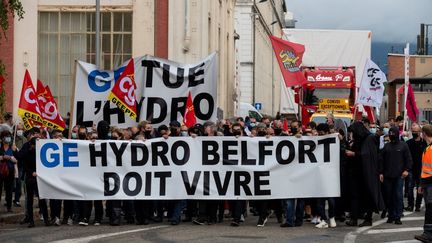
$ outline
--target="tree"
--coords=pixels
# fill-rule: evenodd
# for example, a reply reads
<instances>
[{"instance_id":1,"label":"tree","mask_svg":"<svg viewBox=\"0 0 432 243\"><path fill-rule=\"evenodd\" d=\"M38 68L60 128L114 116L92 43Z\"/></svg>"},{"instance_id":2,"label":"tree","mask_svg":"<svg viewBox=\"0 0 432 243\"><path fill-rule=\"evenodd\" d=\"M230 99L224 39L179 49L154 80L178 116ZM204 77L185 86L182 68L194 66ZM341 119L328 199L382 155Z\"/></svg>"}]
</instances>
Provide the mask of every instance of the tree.
<instances>
[{"instance_id":1,"label":"tree","mask_svg":"<svg viewBox=\"0 0 432 243\"><path fill-rule=\"evenodd\" d=\"M9 17L11 14L13 18L18 17L18 21L22 19L24 14L24 11L20 0L0 0L0 40L4 38L7 39L6 32L9 28L10 23L9 22ZM5 108L5 96L4 83L2 83L1 91L0 96L0 114L4 114ZM4 77L8 74L6 72L5 65L0 58L0 76Z\"/></svg>"}]
</instances>

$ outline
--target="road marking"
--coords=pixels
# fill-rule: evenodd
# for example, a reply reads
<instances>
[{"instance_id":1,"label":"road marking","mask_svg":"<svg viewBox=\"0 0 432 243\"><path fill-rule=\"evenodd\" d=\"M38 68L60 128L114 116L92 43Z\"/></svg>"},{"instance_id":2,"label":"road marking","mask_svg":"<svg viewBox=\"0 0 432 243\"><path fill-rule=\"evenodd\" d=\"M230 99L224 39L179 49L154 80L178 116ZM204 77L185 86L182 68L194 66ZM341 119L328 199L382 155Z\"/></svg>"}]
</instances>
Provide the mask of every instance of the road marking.
<instances>
[{"instance_id":1,"label":"road marking","mask_svg":"<svg viewBox=\"0 0 432 243\"><path fill-rule=\"evenodd\" d=\"M398 241L384 242L382 243L419 243L419 241L415 240L401 240L403 241Z\"/></svg>"},{"instance_id":2,"label":"road marking","mask_svg":"<svg viewBox=\"0 0 432 243\"><path fill-rule=\"evenodd\" d=\"M386 219L382 219L375 222L374 222L372 226L358 228L357 230L347 233L344 238L344 243L355 243L357 235L358 235L368 230L373 227L380 225L386 222L388 220ZM413 214L413 212L404 212L404 216L407 216Z\"/></svg>"},{"instance_id":3,"label":"road marking","mask_svg":"<svg viewBox=\"0 0 432 243\"><path fill-rule=\"evenodd\" d=\"M373 234L390 233L409 232L412 231L422 231L423 229L423 227L409 227L405 228L398 228L384 229L370 230L365 234Z\"/></svg>"},{"instance_id":4,"label":"road marking","mask_svg":"<svg viewBox=\"0 0 432 243\"><path fill-rule=\"evenodd\" d=\"M56 241L52 241L52 243L84 243L103 238L105 238L126 234L139 232L165 228L169 226L167 225L163 225L161 226L157 226L146 228L132 230L119 232L113 233L102 234L85 237L79 238L67 239Z\"/></svg>"},{"instance_id":5,"label":"road marking","mask_svg":"<svg viewBox=\"0 0 432 243\"><path fill-rule=\"evenodd\" d=\"M411 221L424 220L425 217L423 216L421 217L405 217L401 219L402 222L407 221Z\"/></svg>"}]
</instances>

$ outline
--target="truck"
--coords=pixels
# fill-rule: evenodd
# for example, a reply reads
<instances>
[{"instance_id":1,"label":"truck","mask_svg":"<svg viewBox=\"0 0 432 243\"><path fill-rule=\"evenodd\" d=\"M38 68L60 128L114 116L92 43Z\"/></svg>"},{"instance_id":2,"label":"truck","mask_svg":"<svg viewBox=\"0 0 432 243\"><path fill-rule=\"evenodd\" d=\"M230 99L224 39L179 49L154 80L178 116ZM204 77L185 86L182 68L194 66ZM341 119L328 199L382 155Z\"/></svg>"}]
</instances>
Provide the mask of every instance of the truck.
<instances>
[{"instance_id":1,"label":"truck","mask_svg":"<svg viewBox=\"0 0 432 243\"><path fill-rule=\"evenodd\" d=\"M347 67L302 67L302 71L307 81L294 89L295 101L299 106L299 113L303 126L306 126L311 120L318 124L319 123L326 122L327 113L331 113L335 118L343 121L348 126L353 118L354 106L356 90L355 68L354 66Z\"/></svg>"},{"instance_id":2,"label":"truck","mask_svg":"<svg viewBox=\"0 0 432 243\"><path fill-rule=\"evenodd\" d=\"M354 112L359 111L354 107L355 97L361 80L361 76L367 60L371 55L371 31L365 30L340 30L318 29L284 29L284 34L283 38L289 41L301 44L305 46L305 51L303 56L302 69L303 74L307 80L302 85L294 87L284 87L281 89L289 89L294 92L281 91L281 109L288 110L288 104L282 102L289 99L283 96L292 95L298 108L298 115L304 126L311 121L324 122L328 111L349 125L350 121L354 118Z\"/></svg>"}]
</instances>

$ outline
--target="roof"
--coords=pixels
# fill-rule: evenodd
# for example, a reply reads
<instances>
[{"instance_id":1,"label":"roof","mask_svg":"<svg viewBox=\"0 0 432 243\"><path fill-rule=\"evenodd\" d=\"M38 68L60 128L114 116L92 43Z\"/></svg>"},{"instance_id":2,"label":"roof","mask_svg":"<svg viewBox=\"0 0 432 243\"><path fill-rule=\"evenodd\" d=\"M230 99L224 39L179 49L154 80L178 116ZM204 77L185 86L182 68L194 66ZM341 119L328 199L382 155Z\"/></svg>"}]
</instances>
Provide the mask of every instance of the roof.
<instances>
[{"instance_id":1,"label":"roof","mask_svg":"<svg viewBox=\"0 0 432 243\"><path fill-rule=\"evenodd\" d=\"M411 84L432 84L432 77L410 77L409 80ZM388 84L392 85L393 84L402 84L406 81L405 80L402 76L401 78L398 78L391 80L388 81Z\"/></svg>"},{"instance_id":2,"label":"roof","mask_svg":"<svg viewBox=\"0 0 432 243\"><path fill-rule=\"evenodd\" d=\"M432 55L420 55L412 54L408 56L411 56L409 57L424 58L432 58ZM388 56L398 56L402 57L406 56L404 54L396 53L388 53Z\"/></svg>"}]
</instances>

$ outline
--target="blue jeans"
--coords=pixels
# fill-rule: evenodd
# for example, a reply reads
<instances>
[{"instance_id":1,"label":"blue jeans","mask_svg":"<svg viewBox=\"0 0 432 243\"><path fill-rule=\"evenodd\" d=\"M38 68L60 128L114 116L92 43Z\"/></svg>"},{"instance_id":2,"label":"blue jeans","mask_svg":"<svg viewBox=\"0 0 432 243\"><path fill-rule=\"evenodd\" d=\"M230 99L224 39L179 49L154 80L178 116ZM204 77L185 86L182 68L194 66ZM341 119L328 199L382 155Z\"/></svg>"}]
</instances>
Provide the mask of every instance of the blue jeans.
<instances>
[{"instance_id":1,"label":"blue jeans","mask_svg":"<svg viewBox=\"0 0 432 243\"><path fill-rule=\"evenodd\" d=\"M296 199L288 199L285 201L286 205L286 223L291 225L294 226L294 222L301 225L303 221L304 211L304 200L302 199L297 199L297 205L296 203Z\"/></svg>"},{"instance_id":2,"label":"blue jeans","mask_svg":"<svg viewBox=\"0 0 432 243\"><path fill-rule=\"evenodd\" d=\"M171 221L176 221L174 222L180 223L181 221L181 217L182 211L186 206L186 200L177 200L175 201L174 202L174 207L173 209Z\"/></svg>"},{"instance_id":3,"label":"blue jeans","mask_svg":"<svg viewBox=\"0 0 432 243\"><path fill-rule=\"evenodd\" d=\"M335 198L319 198L317 201L317 206L318 214L321 218L321 220L328 220L326 219L331 218L335 217ZM327 217L325 210L325 202L328 201L328 218Z\"/></svg>"},{"instance_id":4,"label":"blue jeans","mask_svg":"<svg viewBox=\"0 0 432 243\"><path fill-rule=\"evenodd\" d=\"M405 180L400 177L396 178L384 178L383 184L384 190L384 194L386 205L388 212L388 218L392 220L399 219L401 218L403 211L403 189L404 181Z\"/></svg>"}]
</instances>

